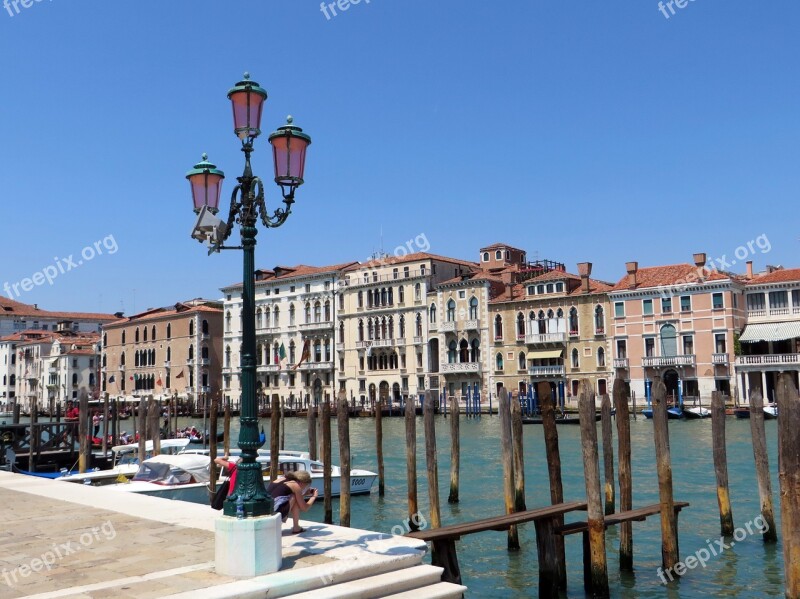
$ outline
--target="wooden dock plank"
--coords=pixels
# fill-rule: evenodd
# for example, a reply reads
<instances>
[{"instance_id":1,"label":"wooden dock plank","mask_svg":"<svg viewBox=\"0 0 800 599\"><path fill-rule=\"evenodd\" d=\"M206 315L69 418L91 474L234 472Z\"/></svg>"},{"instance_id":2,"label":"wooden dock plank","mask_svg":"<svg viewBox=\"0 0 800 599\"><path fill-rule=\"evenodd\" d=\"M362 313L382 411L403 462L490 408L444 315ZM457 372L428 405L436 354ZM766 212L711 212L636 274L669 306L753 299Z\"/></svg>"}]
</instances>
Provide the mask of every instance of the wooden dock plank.
<instances>
[{"instance_id":1,"label":"wooden dock plank","mask_svg":"<svg viewBox=\"0 0 800 599\"><path fill-rule=\"evenodd\" d=\"M610 515L605 518L605 524L606 528L626 522L637 521L642 521L651 516L661 513L661 504L654 504L635 509ZM555 533L561 535L569 535L588 530L588 525L586 521L576 521L565 525L556 529ZM675 501L674 506L676 513L690 505L688 502L679 502Z\"/></svg>"}]
</instances>

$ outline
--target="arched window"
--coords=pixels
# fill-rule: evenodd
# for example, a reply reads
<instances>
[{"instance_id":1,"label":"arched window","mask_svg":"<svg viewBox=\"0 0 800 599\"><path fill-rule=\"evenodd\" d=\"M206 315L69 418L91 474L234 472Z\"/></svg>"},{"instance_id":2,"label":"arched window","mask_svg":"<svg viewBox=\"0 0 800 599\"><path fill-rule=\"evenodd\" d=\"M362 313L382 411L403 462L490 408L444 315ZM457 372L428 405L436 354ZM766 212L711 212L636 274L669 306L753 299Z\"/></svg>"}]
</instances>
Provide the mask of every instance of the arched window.
<instances>
[{"instance_id":1,"label":"arched window","mask_svg":"<svg viewBox=\"0 0 800 599\"><path fill-rule=\"evenodd\" d=\"M322 348L321 341L318 339L314 341L314 362L322 362Z\"/></svg>"},{"instance_id":2,"label":"arched window","mask_svg":"<svg viewBox=\"0 0 800 599\"><path fill-rule=\"evenodd\" d=\"M538 313L538 329L539 334L547 334L547 321L544 313L541 309Z\"/></svg>"},{"instance_id":3,"label":"arched window","mask_svg":"<svg viewBox=\"0 0 800 599\"><path fill-rule=\"evenodd\" d=\"M595 334L604 334L604 311L602 306L598 305L595 309Z\"/></svg>"},{"instance_id":4,"label":"arched window","mask_svg":"<svg viewBox=\"0 0 800 599\"><path fill-rule=\"evenodd\" d=\"M73 373L72 378L72 383L73 387L77 387L78 383L78 375L77 373Z\"/></svg>"},{"instance_id":5,"label":"arched window","mask_svg":"<svg viewBox=\"0 0 800 599\"><path fill-rule=\"evenodd\" d=\"M209 332L209 325L207 320L203 320L202 323L202 333L204 334L208 334ZM154 339L155 337L155 332L154 334Z\"/></svg>"},{"instance_id":6,"label":"arched window","mask_svg":"<svg viewBox=\"0 0 800 599\"><path fill-rule=\"evenodd\" d=\"M422 318L421 314L417 314L416 319L416 335L417 337L421 337L423 333L422 332Z\"/></svg>"},{"instance_id":7,"label":"arched window","mask_svg":"<svg viewBox=\"0 0 800 599\"><path fill-rule=\"evenodd\" d=\"M569 313L569 331L570 335L578 335L579 327L578 316L578 312L576 308L572 307Z\"/></svg>"},{"instance_id":8,"label":"arched window","mask_svg":"<svg viewBox=\"0 0 800 599\"><path fill-rule=\"evenodd\" d=\"M573 369L574 368L578 368L579 366L579 354L577 349L573 349L571 355L571 360Z\"/></svg>"},{"instance_id":9,"label":"arched window","mask_svg":"<svg viewBox=\"0 0 800 599\"><path fill-rule=\"evenodd\" d=\"M484 252L483 255L483 262L488 262L489 260L489 252Z\"/></svg>"},{"instance_id":10,"label":"arched window","mask_svg":"<svg viewBox=\"0 0 800 599\"><path fill-rule=\"evenodd\" d=\"M383 287L380 291L380 305L383 306L387 305L388 299L387 289Z\"/></svg>"},{"instance_id":11,"label":"arched window","mask_svg":"<svg viewBox=\"0 0 800 599\"><path fill-rule=\"evenodd\" d=\"M459 345L459 362L464 363L469 362L469 345L466 339L462 339Z\"/></svg>"},{"instance_id":12,"label":"arched window","mask_svg":"<svg viewBox=\"0 0 800 599\"><path fill-rule=\"evenodd\" d=\"M134 354L134 367L139 367L139 351L135 351Z\"/></svg>"},{"instance_id":13,"label":"arched window","mask_svg":"<svg viewBox=\"0 0 800 599\"><path fill-rule=\"evenodd\" d=\"M499 315L497 315L494 322L494 332L495 340L503 340L503 332L502 317Z\"/></svg>"},{"instance_id":14,"label":"arched window","mask_svg":"<svg viewBox=\"0 0 800 599\"><path fill-rule=\"evenodd\" d=\"M107 345L107 335L105 332L103 335L103 346L106 347Z\"/></svg>"},{"instance_id":15,"label":"arched window","mask_svg":"<svg viewBox=\"0 0 800 599\"><path fill-rule=\"evenodd\" d=\"M432 323L436 323L436 308L435 304L431 304L430 308L429 309L429 322Z\"/></svg>"},{"instance_id":16,"label":"arched window","mask_svg":"<svg viewBox=\"0 0 800 599\"><path fill-rule=\"evenodd\" d=\"M188 349L188 358L189 360L193 360L194 358L194 354L193 345L190 344L189 348Z\"/></svg>"},{"instance_id":17,"label":"arched window","mask_svg":"<svg viewBox=\"0 0 800 599\"><path fill-rule=\"evenodd\" d=\"M189 322L189 334L190 336L194 334L194 321L192 318Z\"/></svg>"},{"instance_id":18,"label":"arched window","mask_svg":"<svg viewBox=\"0 0 800 599\"><path fill-rule=\"evenodd\" d=\"M400 285L398 289L398 300L399 304L404 304L404 286Z\"/></svg>"},{"instance_id":19,"label":"arched window","mask_svg":"<svg viewBox=\"0 0 800 599\"><path fill-rule=\"evenodd\" d=\"M102 367L106 367L107 365L107 356L104 352L102 359ZM5 385L5 382L4 383Z\"/></svg>"},{"instance_id":20,"label":"arched window","mask_svg":"<svg viewBox=\"0 0 800 599\"><path fill-rule=\"evenodd\" d=\"M264 361L264 346L259 342L256 347L256 365L259 366L263 365Z\"/></svg>"},{"instance_id":21,"label":"arched window","mask_svg":"<svg viewBox=\"0 0 800 599\"><path fill-rule=\"evenodd\" d=\"M364 341L364 323L362 319L359 319L358 324L358 341Z\"/></svg>"},{"instance_id":22,"label":"arched window","mask_svg":"<svg viewBox=\"0 0 800 599\"><path fill-rule=\"evenodd\" d=\"M525 370L527 365L526 362L526 356L524 352L520 351L518 355L518 369L521 370Z\"/></svg>"},{"instance_id":23,"label":"arched window","mask_svg":"<svg viewBox=\"0 0 800 599\"><path fill-rule=\"evenodd\" d=\"M455 322L455 311L456 305L455 300L451 299L447 302L446 321L449 322Z\"/></svg>"},{"instance_id":24,"label":"arched window","mask_svg":"<svg viewBox=\"0 0 800 599\"><path fill-rule=\"evenodd\" d=\"M404 339L405 337L405 320L404 315L400 315L399 320L399 338Z\"/></svg>"},{"instance_id":25,"label":"arched window","mask_svg":"<svg viewBox=\"0 0 800 599\"><path fill-rule=\"evenodd\" d=\"M344 322L342 321L339 326L339 341L340 343L344 343L344 332L345 334Z\"/></svg>"},{"instance_id":26,"label":"arched window","mask_svg":"<svg viewBox=\"0 0 800 599\"><path fill-rule=\"evenodd\" d=\"M502 258L502 251L500 250L496 250L495 255L495 259L497 260L501 260Z\"/></svg>"},{"instance_id":27,"label":"arched window","mask_svg":"<svg viewBox=\"0 0 800 599\"><path fill-rule=\"evenodd\" d=\"M322 309L321 304L318 300L314 305L314 322L317 323L321 322L322 316Z\"/></svg>"},{"instance_id":28,"label":"arched window","mask_svg":"<svg viewBox=\"0 0 800 599\"><path fill-rule=\"evenodd\" d=\"M420 301L421 299L421 287L420 283L416 283L415 286L414 290L415 296L415 301Z\"/></svg>"},{"instance_id":29,"label":"arched window","mask_svg":"<svg viewBox=\"0 0 800 599\"><path fill-rule=\"evenodd\" d=\"M225 326L226 332L231 332L231 314L229 310L226 314L225 320L226 322Z\"/></svg>"},{"instance_id":30,"label":"arched window","mask_svg":"<svg viewBox=\"0 0 800 599\"><path fill-rule=\"evenodd\" d=\"M329 339L325 339L325 361L330 363L331 359L331 340Z\"/></svg>"},{"instance_id":31,"label":"arched window","mask_svg":"<svg viewBox=\"0 0 800 599\"><path fill-rule=\"evenodd\" d=\"M156 340L156 329L155 325L153 325L151 331L151 340L154 341Z\"/></svg>"},{"instance_id":32,"label":"arched window","mask_svg":"<svg viewBox=\"0 0 800 599\"><path fill-rule=\"evenodd\" d=\"M374 339L374 335L373 324L371 317L367 322L367 326L368 340L372 340Z\"/></svg>"},{"instance_id":33,"label":"arched window","mask_svg":"<svg viewBox=\"0 0 800 599\"><path fill-rule=\"evenodd\" d=\"M271 326L271 311L269 306L268 306L264 308L263 316L264 320L264 328L270 328Z\"/></svg>"},{"instance_id":34,"label":"arched window","mask_svg":"<svg viewBox=\"0 0 800 599\"><path fill-rule=\"evenodd\" d=\"M138 326L135 330L135 343L138 343L139 341L139 330Z\"/></svg>"},{"instance_id":35,"label":"arched window","mask_svg":"<svg viewBox=\"0 0 800 599\"><path fill-rule=\"evenodd\" d=\"M294 304L290 304L289 311L289 325L291 326L295 326L296 322L296 312Z\"/></svg>"},{"instance_id":36,"label":"arched window","mask_svg":"<svg viewBox=\"0 0 800 599\"><path fill-rule=\"evenodd\" d=\"M231 350L230 346L226 346L225 353L225 366L228 368L232 367L231 366Z\"/></svg>"},{"instance_id":37,"label":"arched window","mask_svg":"<svg viewBox=\"0 0 800 599\"><path fill-rule=\"evenodd\" d=\"M448 363L455 363L457 356L457 345L455 341L451 340L448 346Z\"/></svg>"},{"instance_id":38,"label":"arched window","mask_svg":"<svg viewBox=\"0 0 800 599\"><path fill-rule=\"evenodd\" d=\"M381 320L381 328L380 326L381 336L380 334L381 339L387 339L388 337L387 332L387 320L384 316Z\"/></svg>"},{"instance_id":39,"label":"arched window","mask_svg":"<svg viewBox=\"0 0 800 599\"><path fill-rule=\"evenodd\" d=\"M167 362L171 362L171 347L167 347L166 354L166 360Z\"/></svg>"},{"instance_id":40,"label":"arched window","mask_svg":"<svg viewBox=\"0 0 800 599\"><path fill-rule=\"evenodd\" d=\"M273 317L273 327L278 328L280 325L280 310L278 306L274 306Z\"/></svg>"},{"instance_id":41,"label":"arched window","mask_svg":"<svg viewBox=\"0 0 800 599\"><path fill-rule=\"evenodd\" d=\"M294 364L296 363L296 345L293 339L290 343L289 348L289 363Z\"/></svg>"},{"instance_id":42,"label":"arched window","mask_svg":"<svg viewBox=\"0 0 800 599\"><path fill-rule=\"evenodd\" d=\"M478 338L474 338L471 343L470 362L480 362L480 342Z\"/></svg>"},{"instance_id":43,"label":"arched window","mask_svg":"<svg viewBox=\"0 0 800 599\"><path fill-rule=\"evenodd\" d=\"M357 307L362 309L363 305L363 291L358 291L357 298Z\"/></svg>"},{"instance_id":44,"label":"arched window","mask_svg":"<svg viewBox=\"0 0 800 599\"><path fill-rule=\"evenodd\" d=\"M166 337L167 339L171 339L171 325L169 322L167 325L166 333Z\"/></svg>"},{"instance_id":45,"label":"arched window","mask_svg":"<svg viewBox=\"0 0 800 599\"><path fill-rule=\"evenodd\" d=\"M661 355L666 357L677 355L677 338L675 326L668 324L662 327L660 331L661 335Z\"/></svg>"},{"instance_id":46,"label":"arched window","mask_svg":"<svg viewBox=\"0 0 800 599\"><path fill-rule=\"evenodd\" d=\"M469 302L469 320L478 320L478 301L476 297L472 297Z\"/></svg>"},{"instance_id":47,"label":"arched window","mask_svg":"<svg viewBox=\"0 0 800 599\"><path fill-rule=\"evenodd\" d=\"M280 356L279 354L280 348L279 344L276 340L273 345L272 359L270 363L273 364L279 364L280 362Z\"/></svg>"},{"instance_id":48,"label":"arched window","mask_svg":"<svg viewBox=\"0 0 800 599\"><path fill-rule=\"evenodd\" d=\"M125 366L126 362L126 356L124 352L123 352L120 357L120 364L121 366Z\"/></svg>"},{"instance_id":49,"label":"arched window","mask_svg":"<svg viewBox=\"0 0 800 599\"><path fill-rule=\"evenodd\" d=\"M501 352L498 352L495 359L496 363L496 370L501 371L505 368L504 367L503 356Z\"/></svg>"},{"instance_id":50,"label":"arched window","mask_svg":"<svg viewBox=\"0 0 800 599\"><path fill-rule=\"evenodd\" d=\"M121 343L123 346L126 342L126 333L123 329L121 336Z\"/></svg>"},{"instance_id":51,"label":"arched window","mask_svg":"<svg viewBox=\"0 0 800 599\"><path fill-rule=\"evenodd\" d=\"M393 289L394 288L390 287L388 289L388 303L390 306L393 305Z\"/></svg>"},{"instance_id":52,"label":"arched window","mask_svg":"<svg viewBox=\"0 0 800 599\"><path fill-rule=\"evenodd\" d=\"M311 323L311 305L308 301L305 305L305 323Z\"/></svg>"},{"instance_id":53,"label":"arched window","mask_svg":"<svg viewBox=\"0 0 800 599\"><path fill-rule=\"evenodd\" d=\"M329 300L326 300L324 306L324 321L326 322L330 322L331 320L331 305Z\"/></svg>"},{"instance_id":54,"label":"arched window","mask_svg":"<svg viewBox=\"0 0 800 599\"><path fill-rule=\"evenodd\" d=\"M602 347L597 349L597 363L598 367L605 367L605 352L603 348Z\"/></svg>"},{"instance_id":55,"label":"arched window","mask_svg":"<svg viewBox=\"0 0 800 599\"><path fill-rule=\"evenodd\" d=\"M519 312L517 318L517 338L520 339L524 338L525 334L525 321L524 316L522 312Z\"/></svg>"},{"instance_id":56,"label":"arched window","mask_svg":"<svg viewBox=\"0 0 800 599\"><path fill-rule=\"evenodd\" d=\"M389 316L388 321L387 339L393 339L394 337L394 320L392 316Z\"/></svg>"},{"instance_id":57,"label":"arched window","mask_svg":"<svg viewBox=\"0 0 800 599\"><path fill-rule=\"evenodd\" d=\"M148 340L148 328L145 326L143 329L143 342L147 342Z\"/></svg>"}]
</instances>

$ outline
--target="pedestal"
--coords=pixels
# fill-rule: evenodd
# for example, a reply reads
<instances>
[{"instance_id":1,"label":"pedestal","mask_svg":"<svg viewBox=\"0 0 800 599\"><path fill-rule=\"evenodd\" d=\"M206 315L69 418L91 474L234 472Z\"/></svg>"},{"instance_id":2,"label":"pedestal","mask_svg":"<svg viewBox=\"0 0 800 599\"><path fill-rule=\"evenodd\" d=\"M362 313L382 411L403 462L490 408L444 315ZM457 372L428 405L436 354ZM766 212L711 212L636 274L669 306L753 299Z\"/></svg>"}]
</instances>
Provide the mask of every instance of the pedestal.
<instances>
[{"instance_id":1,"label":"pedestal","mask_svg":"<svg viewBox=\"0 0 800 599\"><path fill-rule=\"evenodd\" d=\"M258 576L276 572L280 569L282 562L281 535L281 514L275 515L241 519L223 516L215 520L215 554L216 570L218 574L241 578Z\"/></svg>"}]
</instances>

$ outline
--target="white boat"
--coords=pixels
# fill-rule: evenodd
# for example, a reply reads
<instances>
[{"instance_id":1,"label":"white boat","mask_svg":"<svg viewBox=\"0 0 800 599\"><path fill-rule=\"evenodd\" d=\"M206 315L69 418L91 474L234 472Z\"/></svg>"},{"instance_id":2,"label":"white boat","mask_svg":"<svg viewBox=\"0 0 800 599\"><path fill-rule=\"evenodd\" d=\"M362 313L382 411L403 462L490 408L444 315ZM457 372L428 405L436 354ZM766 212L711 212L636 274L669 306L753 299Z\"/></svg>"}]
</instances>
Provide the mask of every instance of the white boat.
<instances>
[{"instance_id":1,"label":"white boat","mask_svg":"<svg viewBox=\"0 0 800 599\"><path fill-rule=\"evenodd\" d=\"M176 455L159 455L144 460L131 480L109 485L105 488L121 492L138 493L152 496L198 503L209 503L210 468L207 456L192 454L178 454Z\"/></svg>"},{"instance_id":2,"label":"white boat","mask_svg":"<svg viewBox=\"0 0 800 599\"><path fill-rule=\"evenodd\" d=\"M279 454L279 474L303 470L311 472L312 487L317 489L320 496L323 496L324 486L324 465L322 461L311 459L308 452L281 450ZM350 495L368 494L378 476L377 473L360 469L350 469ZM265 449L258 449L257 462L261 464L265 482L269 483L270 459L270 451ZM331 496L336 497L340 495L341 470L339 466L331 465ZM208 450L200 450L186 449L183 454L193 454L208 455ZM240 457L240 449L231 449L231 457Z\"/></svg>"},{"instance_id":3,"label":"white boat","mask_svg":"<svg viewBox=\"0 0 800 599\"><path fill-rule=\"evenodd\" d=\"M765 406L764 405L763 410L765 419L776 419L778 416L778 409L777 404L769 404Z\"/></svg>"},{"instance_id":4,"label":"white boat","mask_svg":"<svg viewBox=\"0 0 800 599\"><path fill-rule=\"evenodd\" d=\"M709 409L701 407L695 407L687 408L685 407L683 411L685 418L690 419L694 419L707 418L711 416L711 412Z\"/></svg>"},{"instance_id":5,"label":"white boat","mask_svg":"<svg viewBox=\"0 0 800 599\"><path fill-rule=\"evenodd\" d=\"M117 483L133 477L139 469L139 460L138 456L139 446L137 442L133 444L119 445L111 448L113 456L112 468L104 470L96 469L84 473L66 474L55 479L57 480L97 486ZM175 455L187 447L190 439L183 439L165 439L160 441L161 455ZM153 457L153 441L149 440L145 444L146 458Z\"/></svg>"}]
</instances>

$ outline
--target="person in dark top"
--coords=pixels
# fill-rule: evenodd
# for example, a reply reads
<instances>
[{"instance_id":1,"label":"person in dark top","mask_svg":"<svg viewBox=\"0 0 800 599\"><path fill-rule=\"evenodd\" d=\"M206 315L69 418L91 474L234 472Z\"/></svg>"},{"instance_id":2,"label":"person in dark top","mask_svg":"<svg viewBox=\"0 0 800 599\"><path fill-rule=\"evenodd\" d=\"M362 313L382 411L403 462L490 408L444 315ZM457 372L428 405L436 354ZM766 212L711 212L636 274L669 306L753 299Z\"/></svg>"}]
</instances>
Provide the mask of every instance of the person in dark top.
<instances>
[{"instance_id":1,"label":"person in dark top","mask_svg":"<svg viewBox=\"0 0 800 599\"><path fill-rule=\"evenodd\" d=\"M299 534L306 530L299 526L299 515L301 511L305 512L313 505L318 495L317 489L311 487L311 477L309 472L305 471L288 472L268 485L267 492L272 496L274 513L280 513L284 523L291 513L293 521L292 534ZM306 501L304 496L311 488L312 496Z\"/></svg>"}]
</instances>

